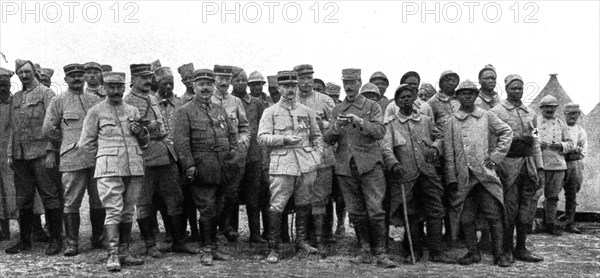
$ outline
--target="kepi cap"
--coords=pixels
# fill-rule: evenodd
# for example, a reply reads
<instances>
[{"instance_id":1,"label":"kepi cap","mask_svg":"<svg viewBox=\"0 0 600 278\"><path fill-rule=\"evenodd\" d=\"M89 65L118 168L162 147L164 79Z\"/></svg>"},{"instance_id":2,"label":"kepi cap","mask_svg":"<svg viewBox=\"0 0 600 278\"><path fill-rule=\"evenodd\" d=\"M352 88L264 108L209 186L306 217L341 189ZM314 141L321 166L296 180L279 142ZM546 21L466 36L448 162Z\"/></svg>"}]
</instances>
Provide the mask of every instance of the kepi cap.
<instances>
[{"instance_id":1,"label":"kepi cap","mask_svg":"<svg viewBox=\"0 0 600 278\"><path fill-rule=\"evenodd\" d=\"M121 72L115 72L109 71L111 72L105 72L102 74L104 83L110 83L125 84L125 80L126 74Z\"/></svg>"},{"instance_id":2,"label":"kepi cap","mask_svg":"<svg viewBox=\"0 0 600 278\"><path fill-rule=\"evenodd\" d=\"M277 81L279 85L288 84L296 84L298 83L297 79L298 75L297 72L293 71L279 71L277 75Z\"/></svg>"},{"instance_id":3,"label":"kepi cap","mask_svg":"<svg viewBox=\"0 0 600 278\"><path fill-rule=\"evenodd\" d=\"M232 66L222 65L214 65L213 69L214 75L228 76L232 76L233 74L233 68Z\"/></svg>"},{"instance_id":4,"label":"kepi cap","mask_svg":"<svg viewBox=\"0 0 600 278\"><path fill-rule=\"evenodd\" d=\"M194 82L199 80L202 79L209 80L214 82L215 80L215 73L212 71L214 70L206 69L198 69L193 72L193 80Z\"/></svg>"},{"instance_id":5,"label":"kepi cap","mask_svg":"<svg viewBox=\"0 0 600 278\"><path fill-rule=\"evenodd\" d=\"M112 71L112 66L107 64L103 65L101 65L102 72L105 72Z\"/></svg>"},{"instance_id":6,"label":"kepi cap","mask_svg":"<svg viewBox=\"0 0 600 278\"><path fill-rule=\"evenodd\" d=\"M130 67L131 75L133 76L137 76L152 75L153 73L151 70L151 65L149 64L131 64Z\"/></svg>"},{"instance_id":7,"label":"kepi cap","mask_svg":"<svg viewBox=\"0 0 600 278\"><path fill-rule=\"evenodd\" d=\"M91 68L96 69L102 71L102 68L100 64L95 62L88 62L83 65L84 69L84 70L93 69Z\"/></svg>"},{"instance_id":8,"label":"kepi cap","mask_svg":"<svg viewBox=\"0 0 600 278\"><path fill-rule=\"evenodd\" d=\"M76 63L72 63L74 64L69 64L63 67L63 68L65 75L69 75L70 74L79 72L80 73L85 73L84 66L84 65Z\"/></svg>"},{"instance_id":9,"label":"kepi cap","mask_svg":"<svg viewBox=\"0 0 600 278\"><path fill-rule=\"evenodd\" d=\"M313 66L309 64L301 64L303 65L298 65L293 68L293 71L297 72L298 75L312 74L314 73Z\"/></svg>"},{"instance_id":10,"label":"kepi cap","mask_svg":"<svg viewBox=\"0 0 600 278\"><path fill-rule=\"evenodd\" d=\"M361 69L352 68L342 69L342 80L357 80L361 79Z\"/></svg>"}]
</instances>

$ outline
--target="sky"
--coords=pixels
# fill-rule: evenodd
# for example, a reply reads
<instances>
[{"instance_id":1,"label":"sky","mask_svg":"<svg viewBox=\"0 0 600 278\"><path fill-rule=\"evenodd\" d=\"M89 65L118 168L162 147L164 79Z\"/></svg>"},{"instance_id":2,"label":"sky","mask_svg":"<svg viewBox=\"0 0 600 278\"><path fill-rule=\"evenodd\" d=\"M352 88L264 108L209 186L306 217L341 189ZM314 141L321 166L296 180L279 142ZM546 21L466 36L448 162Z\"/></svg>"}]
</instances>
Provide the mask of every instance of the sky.
<instances>
[{"instance_id":1,"label":"sky","mask_svg":"<svg viewBox=\"0 0 600 278\"><path fill-rule=\"evenodd\" d=\"M462 80L468 79L476 81L479 70L488 63L494 65L498 74L498 90L504 98L504 77L513 73L521 74L526 84L524 102L531 101L546 84L551 73L557 73L559 82L586 114L600 101L600 1L540 1L536 2L498 1L481 2L423 1L272 1L268 2L222 1L107 1L83 2L5 1L0 2L0 50L8 61L0 60L0 67L14 70L14 59L28 59L55 70L52 89L59 92L66 89L62 67L67 64L92 61L112 65L114 70L129 73L129 64L150 62L160 58L162 65L173 68L176 80L181 80L175 68L192 61L196 68L212 68L216 64L241 66L249 74L256 70L267 76L300 64L313 64L316 78L341 84L341 69L346 68L361 68L364 85L375 70L384 72L390 81L387 96L396 88L403 73L413 70L419 73L423 82L437 84L441 71L450 70L457 72ZM182 95L184 85L176 81L175 93ZM16 76L12 78L15 92L20 85Z\"/></svg>"}]
</instances>

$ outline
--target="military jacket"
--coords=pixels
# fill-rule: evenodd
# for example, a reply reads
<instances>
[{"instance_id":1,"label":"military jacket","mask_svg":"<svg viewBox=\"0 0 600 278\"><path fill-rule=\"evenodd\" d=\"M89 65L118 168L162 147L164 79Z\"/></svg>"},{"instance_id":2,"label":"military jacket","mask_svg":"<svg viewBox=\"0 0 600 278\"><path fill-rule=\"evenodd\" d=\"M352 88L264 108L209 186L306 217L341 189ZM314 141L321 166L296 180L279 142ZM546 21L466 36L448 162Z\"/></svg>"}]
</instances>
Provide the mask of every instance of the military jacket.
<instances>
[{"instance_id":1,"label":"military jacket","mask_svg":"<svg viewBox=\"0 0 600 278\"><path fill-rule=\"evenodd\" d=\"M436 125L442 131L446 122L453 114L455 112L460 108L460 104L454 96L450 97L441 92L437 92L434 96L430 98L427 102L431 108L433 113L433 118Z\"/></svg>"},{"instance_id":2,"label":"military jacket","mask_svg":"<svg viewBox=\"0 0 600 278\"><path fill-rule=\"evenodd\" d=\"M544 165L544 170L567 170L564 154L572 151L575 145L570 140L566 124L563 120L556 118L549 119L542 116L538 116L540 143L546 143L549 145L552 143L559 143L563 146L561 151L552 150L549 148L542 148L542 157Z\"/></svg>"},{"instance_id":3,"label":"military jacket","mask_svg":"<svg viewBox=\"0 0 600 278\"><path fill-rule=\"evenodd\" d=\"M78 144L81 149L96 157L95 178L108 177L144 176L144 161L142 148L147 147L149 139L147 129L144 136L137 137L131 130L131 122L140 120L140 112L134 107L125 103L116 106L109 104L108 99L106 99L101 102L90 109L84 119L83 128Z\"/></svg>"},{"instance_id":4,"label":"military jacket","mask_svg":"<svg viewBox=\"0 0 600 278\"><path fill-rule=\"evenodd\" d=\"M24 91L19 91L12 97L11 116L12 121L11 132L7 152L8 156L17 159L23 159L27 160L45 157L47 151L55 151L56 149L43 135L42 130L45 114L51 100L56 95L53 91L39 82L36 86Z\"/></svg>"},{"instance_id":5,"label":"military jacket","mask_svg":"<svg viewBox=\"0 0 600 278\"><path fill-rule=\"evenodd\" d=\"M83 92L80 93L69 90L53 98L49 105L45 118L43 128L43 133L48 140L60 146L60 164L59 169L61 172L72 171L93 167L95 166L95 159L93 155L80 149L77 145L82 131L84 118L89 110L102 100L95 95Z\"/></svg>"},{"instance_id":6,"label":"military jacket","mask_svg":"<svg viewBox=\"0 0 600 278\"><path fill-rule=\"evenodd\" d=\"M246 157L246 163L251 162L260 162L262 159L262 150L257 141L258 128L259 122L263 114L265 107L264 102L257 98L251 96L247 94L242 100L246 116L249 122L250 132L250 139L249 143L248 153Z\"/></svg>"},{"instance_id":7,"label":"military jacket","mask_svg":"<svg viewBox=\"0 0 600 278\"><path fill-rule=\"evenodd\" d=\"M174 95L169 98L164 99L158 94L157 96L159 104L159 108L162 115L163 115L164 119L165 128L169 135L167 138L172 139L173 135L174 125L174 115L176 110L183 106L186 103L178 97Z\"/></svg>"},{"instance_id":8,"label":"military jacket","mask_svg":"<svg viewBox=\"0 0 600 278\"><path fill-rule=\"evenodd\" d=\"M335 106L334 102L330 97L320 93L313 91L310 93L305 95L301 94L299 96L298 101L314 110L317 116L317 120L320 124L319 125L322 134L326 131L322 121L327 121L330 125L332 122L332 111ZM318 168L322 168L334 166L335 162L335 155L332 147L328 144L324 143L323 146L324 151L322 159L322 162Z\"/></svg>"},{"instance_id":9,"label":"military jacket","mask_svg":"<svg viewBox=\"0 0 600 278\"><path fill-rule=\"evenodd\" d=\"M238 147L237 151L245 158L249 147L250 139L250 131L249 124L241 99L232 95L228 93L223 94L217 90L215 90L211 99L212 102L218 104L224 108L227 112L229 118L233 125L237 126L238 132ZM239 166L243 167L245 163L245 159L240 160Z\"/></svg>"},{"instance_id":10,"label":"military jacket","mask_svg":"<svg viewBox=\"0 0 600 278\"><path fill-rule=\"evenodd\" d=\"M165 120L160 110L157 98L153 95L141 93L136 91L133 91L124 97L123 101L137 108L141 116L139 121L148 128L150 135L150 141L148 146L144 151L145 166L157 166L168 165L177 159L173 146L173 142L168 137L169 133L166 129Z\"/></svg>"},{"instance_id":11,"label":"military jacket","mask_svg":"<svg viewBox=\"0 0 600 278\"><path fill-rule=\"evenodd\" d=\"M496 92L494 92L494 95L490 96L487 95L480 90L479 94L475 102L475 105L480 108L484 110L489 110L495 107L500 102L500 98Z\"/></svg>"},{"instance_id":12,"label":"military jacket","mask_svg":"<svg viewBox=\"0 0 600 278\"><path fill-rule=\"evenodd\" d=\"M384 136L386 131L383 121L383 117L381 109L377 103L367 99L362 95L358 94L353 102L348 102L347 98L341 103L335 106L332 112L332 119L337 119L339 115L351 113L363 119L364 123L362 125L356 124L350 124L338 129L333 122L324 134L324 141L331 145L338 144L335 156L336 159L335 170L336 175L352 176L350 168L350 162L353 157L360 175L364 174L374 169L377 164L383 164L382 157L382 150L379 143Z\"/></svg>"},{"instance_id":13,"label":"military jacket","mask_svg":"<svg viewBox=\"0 0 600 278\"><path fill-rule=\"evenodd\" d=\"M322 137L316 117L316 113L309 107L299 103L297 101L291 102L282 98L278 103L271 106L264 111L263 116L260 121L258 133L258 145L270 148L270 160L269 171L270 175L286 175L299 176L303 173L307 173L316 170L321 161L322 151ZM284 138L290 136L297 136L302 139L297 145L284 145Z\"/></svg>"}]
</instances>

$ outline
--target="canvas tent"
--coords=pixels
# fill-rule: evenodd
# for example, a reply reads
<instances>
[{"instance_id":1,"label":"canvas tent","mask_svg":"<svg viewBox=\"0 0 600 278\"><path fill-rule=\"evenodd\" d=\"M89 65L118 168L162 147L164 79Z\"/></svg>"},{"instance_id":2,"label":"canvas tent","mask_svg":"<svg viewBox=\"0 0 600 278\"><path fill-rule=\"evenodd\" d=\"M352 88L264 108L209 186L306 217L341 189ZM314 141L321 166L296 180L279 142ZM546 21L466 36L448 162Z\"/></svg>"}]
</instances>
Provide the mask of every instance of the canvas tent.
<instances>
[{"instance_id":1,"label":"canvas tent","mask_svg":"<svg viewBox=\"0 0 600 278\"><path fill-rule=\"evenodd\" d=\"M579 122L586 131L588 136L589 147L586 158L584 160L585 169L583 186L578 194L577 201L578 204L577 213L584 212L600 214L600 177L598 174L599 169L600 133L600 104L598 104L592 112L586 116L582 113ZM539 103L544 96L551 95L555 97L559 104L555 115L564 120L564 106L568 103L572 101L557 79L557 74L550 74L550 79L546 85L528 107L536 112L536 114L541 115L539 107ZM559 196L559 210L564 211L564 189ZM543 196L537 206L543 209Z\"/></svg>"}]
</instances>

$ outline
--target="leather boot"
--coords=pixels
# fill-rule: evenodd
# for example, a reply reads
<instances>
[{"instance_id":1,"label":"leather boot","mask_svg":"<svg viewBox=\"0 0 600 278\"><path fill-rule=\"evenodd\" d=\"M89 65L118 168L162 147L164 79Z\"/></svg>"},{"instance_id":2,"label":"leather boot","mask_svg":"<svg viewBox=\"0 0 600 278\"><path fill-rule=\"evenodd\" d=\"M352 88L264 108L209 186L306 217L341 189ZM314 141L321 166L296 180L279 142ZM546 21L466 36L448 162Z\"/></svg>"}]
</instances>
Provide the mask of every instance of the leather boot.
<instances>
[{"instance_id":1,"label":"leather boot","mask_svg":"<svg viewBox=\"0 0 600 278\"><path fill-rule=\"evenodd\" d=\"M213 265L213 260L211 244L213 237L212 238L213 223L213 219L202 219L202 217L199 221L199 231L201 239L202 244L200 260L202 265L209 266Z\"/></svg>"},{"instance_id":2,"label":"leather boot","mask_svg":"<svg viewBox=\"0 0 600 278\"><path fill-rule=\"evenodd\" d=\"M574 226L575 221L574 220L576 212L576 205L577 207L576 199L573 197L568 197L570 198L566 198L565 207L565 231L571 233L580 234L582 230L580 230Z\"/></svg>"},{"instance_id":3,"label":"leather boot","mask_svg":"<svg viewBox=\"0 0 600 278\"><path fill-rule=\"evenodd\" d=\"M370 232L373 237L373 241L374 241L372 249L374 254L377 259L377 264L382 267L387 268L395 268L399 265L389 258L386 253L386 243L388 235L387 230L387 224L383 221L370 221L369 225L370 229ZM417 231L417 226L415 223L415 228L412 230Z\"/></svg>"},{"instance_id":4,"label":"leather boot","mask_svg":"<svg viewBox=\"0 0 600 278\"><path fill-rule=\"evenodd\" d=\"M105 232L105 236L107 244L107 258L106 267L108 271L115 272L120 271L121 269L119 258L119 224L112 224L104 226Z\"/></svg>"},{"instance_id":5,"label":"leather boot","mask_svg":"<svg viewBox=\"0 0 600 278\"><path fill-rule=\"evenodd\" d=\"M9 220L7 219L0 219L0 241L10 240L10 233Z\"/></svg>"},{"instance_id":6,"label":"leather boot","mask_svg":"<svg viewBox=\"0 0 600 278\"><path fill-rule=\"evenodd\" d=\"M64 252L64 256L74 256L78 254L78 243L79 235L80 217L80 213L64 213L64 219L66 239L66 247Z\"/></svg>"},{"instance_id":7,"label":"leather boot","mask_svg":"<svg viewBox=\"0 0 600 278\"><path fill-rule=\"evenodd\" d=\"M270 223L269 232L269 236L268 243L269 253L267 256L267 262L272 263L277 263L279 260L279 237L281 233L280 229L281 225L282 217L282 213L280 212L271 211L269 214Z\"/></svg>"},{"instance_id":8,"label":"leather boot","mask_svg":"<svg viewBox=\"0 0 600 278\"><path fill-rule=\"evenodd\" d=\"M168 243L172 243L173 241L173 225L174 225L171 220L171 216L168 215L167 211L166 206L160 209L160 211L161 217L163 221L165 232L164 242Z\"/></svg>"},{"instance_id":9,"label":"leather boot","mask_svg":"<svg viewBox=\"0 0 600 278\"><path fill-rule=\"evenodd\" d=\"M501 220L488 220L488 223L491 240L492 246L492 252L494 259L494 264L495 264L501 267L507 267L512 264L504 254L503 249L503 226Z\"/></svg>"},{"instance_id":10,"label":"leather boot","mask_svg":"<svg viewBox=\"0 0 600 278\"><path fill-rule=\"evenodd\" d=\"M468 250L467 254L460 258L458 262L461 265L468 265L480 262L481 260L481 256L477 244L477 240L476 227L474 223L463 223L462 225Z\"/></svg>"},{"instance_id":11,"label":"leather boot","mask_svg":"<svg viewBox=\"0 0 600 278\"><path fill-rule=\"evenodd\" d=\"M50 233L50 242L46 250L45 249L45 254L49 256L59 254L62 250L62 242L63 220L63 215L62 208L58 209L52 209L46 210L46 216L48 220L49 229Z\"/></svg>"},{"instance_id":12,"label":"leather boot","mask_svg":"<svg viewBox=\"0 0 600 278\"><path fill-rule=\"evenodd\" d=\"M517 241L516 248L513 254L515 259L527 262L539 262L543 261L543 258L532 253L526 248L526 243L527 231L529 224L517 223L516 226L517 237Z\"/></svg>"},{"instance_id":13,"label":"leather boot","mask_svg":"<svg viewBox=\"0 0 600 278\"><path fill-rule=\"evenodd\" d=\"M172 236L173 234L172 244L171 248L173 252L192 254L197 254L201 251L190 245L186 244L185 234L186 222L186 218L181 214L178 215L173 215L169 217L170 219L169 221L172 226Z\"/></svg>"},{"instance_id":14,"label":"leather boot","mask_svg":"<svg viewBox=\"0 0 600 278\"><path fill-rule=\"evenodd\" d=\"M99 209L90 209L90 219L92 231L92 236L91 241L93 249L100 249L104 248L105 235L103 231L104 226L104 222L106 214L104 207Z\"/></svg>"},{"instance_id":15,"label":"leather boot","mask_svg":"<svg viewBox=\"0 0 600 278\"><path fill-rule=\"evenodd\" d=\"M141 235L145 243L146 255L155 258L160 258L163 256L157 246L156 237L154 233L153 224L153 217L142 218L137 220L140 232Z\"/></svg>"},{"instance_id":16,"label":"leather boot","mask_svg":"<svg viewBox=\"0 0 600 278\"><path fill-rule=\"evenodd\" d=\"M503 232L503 251L504 255L511 264L515 263L515 260L513 255L514 249L514 231L515 227L514 223L509 224L505 225Z\"/></svg>"},{"instance_id":17,"label":"leather boot","mask_svg":"<svg viewBox=\"0 0 600 278\"><path fill-rule=\"evenodd\" d=\"M289 233L289 231L288 214L284 212L283 211L282 216L280 229L281 235L281 242L286 243L291 243L291 239Z\"/></svg>"},{"instance_id":18,"label":"leather boot","mask_svg":"<svg viewBox=\"0 0 600 278\"><path fill-rule=\"evenodd\" d=\"M314 254L319 251L308 243L308 231L307 231L311 210L310 206L304 206L297 206L296 209L296 245L297 249L302 250L310 254Z\"/></svg>"},{"instance_id":19,"label":"leather boot","mask_svg":"<svg viewBox=\"0 0 600 278\"><path fill-rule=\"evenodd\" d=\"M372 264L372 259L370 247L370 243L369 230L368 225L366 219L361 219L359 220L354 220L353 224L356 236L360 247L360 251L358 255L357 255L349 261L356 264Z\"/></svg>"},{"instance_id":20,"label":"leather boot","mask_svg":"<svg viewBox=\"0 0 600 278\"><path fill-rule=\"evenodd\" d=\"M211 241L209 245L211 249L212 257L213 260L220 261L229 261L233 258L232 257L226 254L221 252L218 247L218 243L216 235L217 233L217 226L218 225L214 224L212 226L212 230L210 231L211 235Z\"/></svg>"},{"instance_id":21,"label":"leather boot","mask_svg":"<svg viewBox=\"0 0 600 278\"><path fill-rule=\"evenodd\" d=\"M491 240L491 233L490 228L486 227L483 229L481 229L481 237L478 243L478 246L481 252L490 254L488 252L492 251L493 245L492 247L493 242Z\"/></svg>"},{"instance_id":22,"label":"leather boot","mask_svg":"<svg viewBox=\"0 0 600 278\"><path fill-rule=\"evenodd\" d=\"M41 223L41 214L34 214L33 218L33 231L32 229L33 234L32 237L34 242L41 242L45 243L49 242L49 236L44 229L44 228Z\"/></svg>"},{"instance_id":23,"label":"leather boot","mask_svg":"<svg viewBox=\"0 0 600 278\"><path fill-rule=\"evenodd\" d=\"M323 230L325 214L313 214L312 217L313 225L315 229L315 235L316 247L318 251L318 252L324 259L326 256L326 248L324 244L325 240L323 236Z\"/></svg>"},{"instance_id":24,"label":"leather boot","mask_svg":"<svg viewBox=\"0 0 600 278\"><path fill-rule=\"evenodd\" d=\"M130 254L129 247L131 240L132 222L119 223L119 245L118 254L120 263L126 265L140 265L144 264L143 259L134 257Z\"/></svg>"},{"instance_id":25,"label":"leather boot","mask_svg":"<svg viewBox=\"0 0 600 278\"><path fill-rule=\"evenodd\" d=\"M260 212L259 208L255 207L246 206L247 211L248 223L250 234L249 242L252 243L265 243L266 241L260 237Z\"/></svg>"},{"instance_id":26,"label":"leather boot","mask_svg":"<svg viewBox=\"0 0 600 278\"><path fill-rule=\"evenodd\" d=\"M233 212L232 214L233 209L233 205L230 200L226 200L224 204L221 212L218 218L219 218L218 225L221 232L229 242L236 242L239 235L236 230L234 230L232 226Z\"/></svg>"},{"instance_id":27,"label":"leather boot","mask_svg":"<svg viewBox=\"0 0 600 278\"><path fill-rule=\"evenodd\" d=\"M33 217L34 217L32 209L25 210L21 209L19 212L19 219L18 221L19 225L20 239L16 244L9 248L4 251L8 254L16 254L25 251L31 250L32 246L31 239L33 223Z\"/></svg>"},{"instance_id":28,"label":"leather boot","mask_svg":"<svg viewBox=\"0 0 600 278\"><path fill-rule=\"evenodd\" d=\"M333 214L334 216L333 202L331 199L326 206L326 211L323 222L323 237L326 243L336 243L337 241L334 236L333 231L333 221L334 219Z\"/></svg>"},{"instance_id":29,"label":"leather boot","mask_svg":"<svg viewBox=\"0 0 600 278\"><path fill-rule=\"evenodd\" d=\"M429 251L429 256L428 260L432 262L451 264L456 264L457 260L449 256L443 251L442 246L442 240L443 218L437 219L428 219L426 224L427 228L427 238Z\"/></svg>"}]
</instances>

